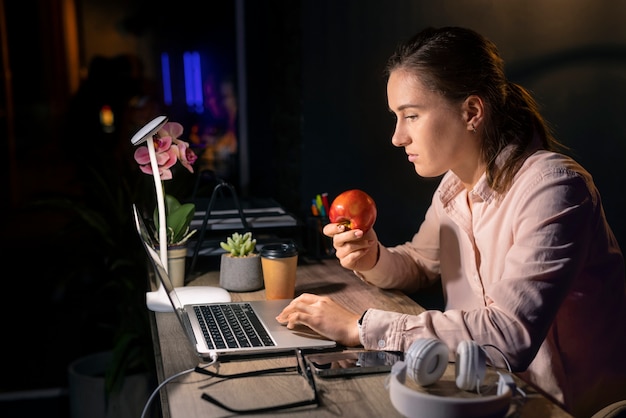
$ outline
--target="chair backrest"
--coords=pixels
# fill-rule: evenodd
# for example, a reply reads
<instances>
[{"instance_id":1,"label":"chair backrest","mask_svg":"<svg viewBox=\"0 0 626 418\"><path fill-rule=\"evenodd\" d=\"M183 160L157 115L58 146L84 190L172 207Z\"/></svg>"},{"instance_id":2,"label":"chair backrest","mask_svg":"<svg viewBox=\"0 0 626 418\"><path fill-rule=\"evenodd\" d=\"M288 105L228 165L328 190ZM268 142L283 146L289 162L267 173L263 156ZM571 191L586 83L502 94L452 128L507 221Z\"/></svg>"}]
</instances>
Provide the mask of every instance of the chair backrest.
<instances>
[{"instance_id":1,"label":"chair backrest","mask_svg":"<svg viewBox=\"0 0 626 418\"><path fill-rule=\"evenodd\" d=\"M594 414L591 418L626 418L626 400L622 400L609 405Z\"/></svg>"}]
</instances>

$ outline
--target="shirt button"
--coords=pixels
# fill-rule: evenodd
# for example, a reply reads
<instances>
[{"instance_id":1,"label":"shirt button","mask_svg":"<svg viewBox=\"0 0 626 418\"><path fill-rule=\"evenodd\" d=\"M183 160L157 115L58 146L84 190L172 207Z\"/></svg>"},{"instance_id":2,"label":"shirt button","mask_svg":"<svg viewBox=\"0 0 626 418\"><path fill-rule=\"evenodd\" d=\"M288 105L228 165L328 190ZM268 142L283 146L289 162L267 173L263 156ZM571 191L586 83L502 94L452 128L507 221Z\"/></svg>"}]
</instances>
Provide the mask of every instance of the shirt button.
<instances>
[{"instance_id":1,"label":"shirt button","mask_svg":"<svg viewBox=\"0 0 626 418\"><path fill-rule=\"evenodd\" d=\"M384 348L386 344L385 340L382 340L382 339L378 341L378 347L380 348Z\"/></svg>"}]
</instances>

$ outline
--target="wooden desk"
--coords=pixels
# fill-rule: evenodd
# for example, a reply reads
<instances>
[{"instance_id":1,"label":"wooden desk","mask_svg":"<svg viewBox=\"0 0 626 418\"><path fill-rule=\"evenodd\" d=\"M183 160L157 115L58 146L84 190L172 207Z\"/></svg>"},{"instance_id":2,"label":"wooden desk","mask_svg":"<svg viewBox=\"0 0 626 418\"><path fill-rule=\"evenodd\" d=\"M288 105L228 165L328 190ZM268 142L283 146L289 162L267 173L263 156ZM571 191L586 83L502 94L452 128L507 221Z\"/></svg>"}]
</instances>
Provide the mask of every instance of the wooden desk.
<instances>
[{"instance_id":1,"label":"wooden desk","mask_svg":"<svg viewBox=\"0 0 626 418\"><path fill-rule=\"evenodd\" d=\"M230 407L248 409L294 402L312 398L312 391L305 380L294 372L289 375L269 375L241 379L225 380L203 375L193 372L178 378L160 390L163 417L180 418L233 416L228 412L201 399L201 393L206 392ZM355 312L362 312L369 307L417 314L424 309L400 292L382 290L362 282L350 271L343 269L335 259L299 265L297 275L296 295L305 292L328 295ZM385 384L387 373L342 378L314 378L322 404L318 407L306 406L296 409L277 411L275 415L289 416L332 417L401 417L391 403ZM200 361L188 344L178 321L173 313L153 313L153 341L159 382L177 373L195 367ZM528 395L523 405L512 403L510 413L520 412L519 417L571 417L567 413L519 380L519 385ZM226 374L285 366L296 366L295 355L268 358L240 360L220 363L219 372ZM217 285L219 281L219 272L214 271L200 276L188 285ZM264 290L245 293L232 293L232 300L251 300L265 298ZM451 364L439 383L443 385L454 382L454 364ZM210 366L208 370L216 371L216 366ZM267 413L257 415L265 417L272 415Z\"/></svg>"}]
</instances>

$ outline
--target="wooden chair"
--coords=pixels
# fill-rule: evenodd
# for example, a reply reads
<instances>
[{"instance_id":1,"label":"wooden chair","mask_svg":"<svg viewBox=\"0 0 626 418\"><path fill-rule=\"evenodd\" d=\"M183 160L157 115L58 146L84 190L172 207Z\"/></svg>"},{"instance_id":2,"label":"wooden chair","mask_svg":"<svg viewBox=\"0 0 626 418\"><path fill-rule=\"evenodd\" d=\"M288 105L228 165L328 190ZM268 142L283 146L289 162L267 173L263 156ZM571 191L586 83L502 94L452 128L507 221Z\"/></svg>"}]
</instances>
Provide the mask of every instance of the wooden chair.
<instances>
[{"instance_id":1,"label":"wooden chair","mask_svg":"<svg viewBox=\"0 0 626 418\"><path fill-rule=\"evenodd\" d=\"M594 414L591 418L626 418L626 400L622 400L609 405Z\"/></svg>"}]
</instances>

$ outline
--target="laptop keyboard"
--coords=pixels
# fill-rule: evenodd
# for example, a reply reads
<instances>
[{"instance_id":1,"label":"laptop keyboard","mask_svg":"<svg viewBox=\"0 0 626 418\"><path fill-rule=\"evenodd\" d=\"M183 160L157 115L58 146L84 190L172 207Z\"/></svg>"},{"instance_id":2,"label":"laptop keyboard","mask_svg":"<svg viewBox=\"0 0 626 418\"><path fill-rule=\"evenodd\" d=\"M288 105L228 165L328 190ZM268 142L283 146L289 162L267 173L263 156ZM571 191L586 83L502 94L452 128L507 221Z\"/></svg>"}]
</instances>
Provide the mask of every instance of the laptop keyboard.
<instances>
[{"instance_id":1,"label":"laptop keyboard","mask_svg":"<svg viewBox=\"0 0 626 418\"><path fill-rule=\"evenodd\" d=\"M231 303L226 304L199 306L194 306L194 310L200 324L209 349L218 349L252 347L274 346L275 345L254 311L249 303L244 303L236 304Z\"/></svg>"}]
</instances>

